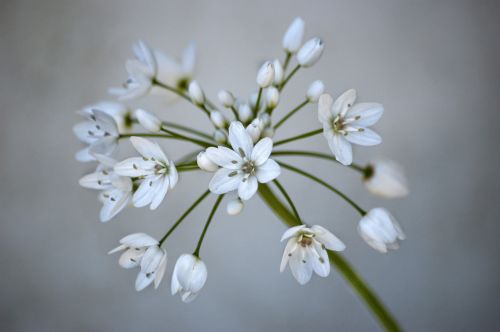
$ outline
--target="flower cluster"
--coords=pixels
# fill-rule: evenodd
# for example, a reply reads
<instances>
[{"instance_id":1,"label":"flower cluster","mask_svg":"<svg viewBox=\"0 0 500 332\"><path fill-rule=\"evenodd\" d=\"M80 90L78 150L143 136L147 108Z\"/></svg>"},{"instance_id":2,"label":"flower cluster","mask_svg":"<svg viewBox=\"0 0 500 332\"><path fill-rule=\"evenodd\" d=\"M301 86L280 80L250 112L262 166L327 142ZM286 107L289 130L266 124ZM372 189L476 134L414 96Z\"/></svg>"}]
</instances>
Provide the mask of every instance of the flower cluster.
<instances>
[{"instance_id":1,"label":"flower cluster","mask_svg":"<svg viewBox=\"0 0 500 332\"><path fill-rule=\"evenodd\" d=\"M159 241L145 233L136 233L125 236L111 253L122 251L118 264L127 269L139 267L135 288L139 291L153 283L155 288L159 286L167 267L166 240L199 204L212 194L217 196L194 251L178 258L171 277L171 293L180 295L183 302L189 302L196 298L207 280L207 267L200 257L200 250L207 231L223 198L226 197L226 213L233 216L242 213L246 201L259 194L269 205L269 196L283 202L274 196L275 189L284 197L287 205L284 210L293 216L281 239L286 242L280 268L283 272L288 265L293 276L301 285L309 282L313 273L326 278L330 272L329 251L343 251L347 246L323 225L308 225L300 215L294 201L278 179L284 170L299 174L327 188L353 207L361 216L358 226L359 235L370 246L380 252L396 249L405 236L396 219L385 208L376 208L366 211L340 190L317 177L279 159L293 156L324 159L357 172L370 193L387 198L403 197L408 193L408 185L401 167L393 161L379 160L362 166L353 162L354 156L352 145L371 146L382 143L381 137L370 128L378 122L383 113L383 106L378 103L357 102L356 90L350 89L335 99L326 91L324 83L318 79L311 83L296 107L283 114L278 121L274 121L286 86L299 71L312 67L321 58L325 44L321 38L314 37L304 42L305 28L302 18L295 18L282 39L285 60L271 59L264 62L257 71L256 80L257 90L247 99L236 96L228 90L221 90L217 96L220 108L205 95L201 83L195 80L196 49L192 43L185 51L181 63L140 41L133 46L134 58L126 62L127 80L122 86L108 90L122 102L158 93L171 101L183 99L206 115L209 124L204 132L170 121L164 121L152 112L115 102L101 102L85 107L80 113L86 120L74 126L74 134L86 146L76 153L76 159L82 162L98 162L96 170L80 179L80 186L99 191L98 197L102 203L100 221L106 222L114 218L127 206L157 208L168 199L184 172L203 171L212 175L202 195L176 220ZM321 128L281 140L274 139L277 130L295 114L308 106L314 106ZM323 133L331 153L295 150L275 150L279 146L317 135ZM199 148L175 160L169 158L157 141L152 139L178 140L192 143ZM129 141L138 153L134 157L118 158L118 146L121 141Z\"/></svg>"}]
</instances>

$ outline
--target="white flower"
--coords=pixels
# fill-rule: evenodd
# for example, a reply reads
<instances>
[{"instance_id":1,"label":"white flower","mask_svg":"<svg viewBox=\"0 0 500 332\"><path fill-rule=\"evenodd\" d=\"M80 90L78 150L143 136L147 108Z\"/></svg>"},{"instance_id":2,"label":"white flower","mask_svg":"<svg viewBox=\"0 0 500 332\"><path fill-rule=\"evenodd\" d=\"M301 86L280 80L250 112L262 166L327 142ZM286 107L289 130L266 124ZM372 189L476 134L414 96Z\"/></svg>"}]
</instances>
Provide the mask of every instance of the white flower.
<instances>
[{"instance_id":1,"label":"white flower","mask_svg":"<svg viewBox=\"0 0 500 332\"><path fill-rule=\"evenodd\" d=\"M235 101L235 99L234 97L229 91L225 90L220 90L218 94L218 98L221 103L223 106L228 108L233 106Z\"/></svg>"},{"instance_id":2,"label":"white flower","mask_svg":"<svg viewBox=\"0 0 500 332\"><path fill-rule=\"evenodd\" d=\"M372 193L379 196L387 198L397 198L406 196L409 193L407 180L402 167L394 161L388 160L377 160L379 161L372 162L367 166L367 170L364 178L364 182L368 190Z\"/></svg>"},{"instance_id":3,"label":"white flower","mask_svg":"<svg viewBox=\"0 0 500 332\"><path fill-rule=\"evenodd\" d=\"M86 106L82 109L81 114L91 115L94 109L101 111L111 116L115 121L117 125L119 133L125 133L129 132L132 128L134 123L133 113L131 109L120 103L109 101L102 101L100 102Z\"/></svg>"},{"instance_id":4,"label":"white flower","mask_svg":"<svg viewBox=\"0 0 500 332\"><path fill-rule=\"evenodd\" d=\"M381 138L377 133L367 127L374 125L379 120L383 113L383 108L381 104L375 103L362 103L354 104L356 97L356 91L352 89L344 93L333 102L332 96L324 94L320 97L318 105L318 113L319 121L323 124L324 134L331 150L339 162L345 165L350 165L352 162L352 148L351 143L366 146L372 146L381 143Z\"/></svg>"},{"instance_id":5,"label":"white flower","mask_svg":"<svg viewBox=\"0 0 500 332\"><path fill-rule=\"evenodd\" d=\"M77 138L82 142L89 145L76 153L75 157L78 161L85 162L96 160L93 154L111 155L114 151L118 144L119 131L116 123L113 117L98 109L86 109L80 113L87 118L87 121L76 124L73 128L73 130Z\"/></svg>"},{"instance_id":6,"label":"white flower","mask_svg":"<svg viewBox=\"0 0 500 332\"><path fill-rule=\"evenodd\" d=\"M303 67L309 67L313 65L318 61L322 54L324 47L324 43L321 39L316 37L310 40L303 45L299 51L297 55L297 62Z\"/></svg>"},{"instance_id":7,"label":"white flower","mask_svg":"<svg viewBox=\"0 0 500 332\"><path fill-rule=\"evenodd\" d=\"M152 87L153 80L154 80L157 73L157 62L153 52L146 43L142 41L139 41L133 45L133 51L136 58L126 61L126 68L128 75L127 81L120 87L110 88L109 92L114 95L117 95L119 99L123 100L139 98L149 93Z\"/></svg>"},{"instance_id":8,"label":"white flower","mask_svg":"<svg viewBox=\"0 0 500 332\"><path fill-rule=\"evenodd\" d=\"M266 183L273 180L279 176L280 172L280 166L273 160L268 158L272 151L273 141L269 138L261 139L254 147L251 137L240 122L232 122L229 128L229 141L233 150L226 147L220 146L216 148L210 146L207 150L207 155L213 162L222 167L216 172L209 185L209 189L216 194L223 194L237 189L239 197L243 200L248 200L254 195L258 187L258 182L262 183Z\"/></svg>"},{"instance_id":9,"label":"white flower","mask_svg":"<svg viewBox=\"0 0 500 332\"><path fill-rule=\"evenodd\" d=\"M158 66L157 80L172 87L179 89L183 91L187 90L188 86L194 75L196 62L196 47L194 43L190 43L184 51L180 62L169 56L161 52L156 51L154 53ZM171 97L175 96L177 99L177 95L167 92Z\"/></svg>"},{"instance_id":10,"label":"white flower","mask_svg":"<svg viewBox=\"0 0 500 332\"><path fill-rule=\"evenodd\" d=\"M247 103L243 103L239 105L238 112L239 118L242 122L246 123L253 117L253 113L250 107Z\"/></svg>"},{"instance_id":11,"label":"white flower","mask_svg":"<svg viewBox=\"0 0 500 332\"><path fill-rule=\"evenodd\" d=\"M143 157L137 157L129 158L115 165L114 170L118 175L143 179L133 196L133 203L135 207L141 207L149 205L151 210L155 209L160 205L169 189L175 188L178 178L178 174L173 162L169 161L158 144L140 137L131 137L130 140L134 147Z\"/></svg>"},{"instance_id":12,"label":"white flower","mask_svg":"<svg viewBox=\"0 0 500 332\"><path fill-rule=\"evenodd\" d=\"M274 87L269 87L266 92L266 102L267 108L272 109L276 108L277 104L278 106L280 95L278 89Z\"/></svg>"},{"instance_id":13,"label":"white flower","mask_svg":"<svg viewBox=\"0 0 500 332\"><path fill-rule=\"evenodd\" d=\"M119 258L119 264L124 268L128 269L140 266L140 271L136 279L135 286L136 290L140 291L147 287L154 281L154 287L157 288L163 278L167 262L167 255L166 251L160 248L157 240L146 234L142 233L134 233L122 238L119 246L107 253L112 254L120 251L125 250Z\"/></svg>"},{"instance_id":14,"label":"white flower","mask_svg":"<svg viewBox=\"0 0 500 332\"><path fill-rule=\"evenodd\" d=\"M189 85L189 87L188 92L191 99L196 105L203 105L205 102L205 96L203 91L201 87L197 81L191 81Z\"/></svg>"},{"instance_id":15,"label":"white flower","mask_svg":"<svg viewBox=\"0 0 500 332\"><path fill-rule=\"evenodd\" d=\"M288 239L283 255L280 267L280 272L283 272L288 263L292 274L301 285L305 284L311 279L313 270L318 275L322 277L327 277L330 272L330 265L327 250L340 251L345 250L345 245L333 234L321 226L315 225L310 228L304 225L300 225L288 229L282 236L281 241Z\"/></svg>"},{"instance_id":16,"label":"white flower","mask_svg":"<svg viewBox=\"0 0 500 332\"><path fill-rule=\"evenodd\" d=\"M205 284L207 277L207 269L205 263L199 258L193 255L187 254L183 254L178 259L175 265L172 277L171 290L172 295L179 293L183 302L187 303L193 301L197 296L199 292Z\"/></svg>"},{"instance_id":17,"label":"white flower","mask_svg":"<svg viewBox=\"0 0 500 332\"><path fill-rule=\"evenodd\" d=\"M242 211L244 207L244 204L240 198L233 198L235 199L231 199L227 204L226 209L227 214L232 216L239 215Z\"/></svg>"},{"instance_id":18,"label":"white flower","mask_svg":"<svg viewBox=\"0 0 500 332\"><path fill-rule=\"evenodd\" d=\"M301 45L304 33L304 21L300 17L296 17L288 28L283 38L282 45L285 51L290 53L294 53L298 51Z\"/></svg>"},{"instance_id":19,"label":"white flower","mask_svg":"<svg viewBox=\"0 0 500 332\"><path fill-rule=\"evenodd\" d=\"M161 130L162 124L161 120L155 115L142 109L137 109L135 112L136 117L139 123L147 130L153 132L158 132Z\"/></svg>"},{"instance_id":20,"label":"white flower","mask_svg":"<svg viewBox=\"0 0 500 332\"><path fill-rule=\"evenodd\" d=\"M197 156L197 164L199 168L208 172L214 172L218 170L218 165L211 161L207 156L205 151L201 151Z\"/></svg>"},{"instance_id":21,"label":"white flower","mask_svg":"<svg viewBox=\"0 0 500 332\"><path fill-rule=\"evenodd\" d=\"M100 221L105 222L109 221L127 206L132 197L132 182L130 178L118 176L114 171L113 168L116 163L115 160L106 156L96 154L95 157L100 163L95 172L84 176L79 180L79 184L83 187L103 191L99 194L99 198L103 205L100 212Z\"/></svg>"},{"instance_id":22,"label":"white flower","mask_svg":"<svg viewBox=\"0 0 500 332\"><path fill-rule=\"evenodd\" d=\"M274 81L273 83L277 85L281 84L284 78L284 70L282 65L281 64L280 60L276 59L273 61L274 73Z\"/></svg>"},{"instance_id":23,"label":"white flower","mask_svg":"<svg viewBox=\"0 0 500 332\"><path fill-rule=\"evenodd\" d=\"M212 122L216 127L221 128L221 129L226 127L227 122L225 118L220 111L211 111L210 114L210 118Z\"/></svg>"},{"instance_id":24,"label":"white flower","mask_svg":"<svg viewBox=\"0 0 500 332\"><path fill-rule=\"evenodd\" d=\"M324 92L325 88L325 86L323 82L319 80L315 80L317 81L312 82L309 87L307 91L306 96L309 102L314 103L318 102L318 101L320 97Z\"/></svg>"},{"instance_id":25,"label":"white flower","mask_svg":"<svg viewBox=\"0 0 500 332\"><path fill-rule=\"evenodd\" d=\"M255 118L246 128L246 130L252 139L252 142L255 143L260 139L262 128L263 130L262 122L259 118Z\"/></svg>"},{"instance_id":26,"label":"white flower","mask_svg":"<svg viewBox=\"0 0 500 332\"><path fill-rule=\"evenodd\" d=\"M364 239L366 243L379 252L386 253L388 249L398 249L399 247L398 240L404 240L405 236L400 226L394 217L384 208L374 208L367 213L360 221L358 227L358 231L361 237Z\"/></svg>"},{"instance_id":27,"label":"white flower","mask_svg":"<svg viewBox=\"0 0 500 332\"><path fill-rule=\"evenodd\" d=\"M258 72L256 80L258 85L262 88L266 88L270 86L273 82L275 77L274 67L272 62L268 61L266 61L261 67Z\"/></svg>"}]
</instances>

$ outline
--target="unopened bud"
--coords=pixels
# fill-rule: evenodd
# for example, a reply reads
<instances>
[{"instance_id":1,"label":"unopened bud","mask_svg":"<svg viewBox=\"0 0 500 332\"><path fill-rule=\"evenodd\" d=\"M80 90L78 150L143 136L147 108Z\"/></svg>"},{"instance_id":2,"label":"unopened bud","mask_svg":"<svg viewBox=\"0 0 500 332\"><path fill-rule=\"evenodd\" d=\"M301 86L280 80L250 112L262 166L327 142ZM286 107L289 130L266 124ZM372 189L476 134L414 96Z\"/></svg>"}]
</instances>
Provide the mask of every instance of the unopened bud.
<instances>
[{"instance_id":1,"label":"unopened bud","mask_svg":"<svg viewBox=\"0 0 500 332\"><path fill-rule=\"evenodd\" d=\"M282 45L285 50L290 53L294 53L298 51L301 45L304 33L304 21L300 17L296 17L288 28L283 38Z\"/></svg>"},{"instance_id":2,"label":"unopened bud","mask_svg":"<svg viewBox=\"0 0 500 332\"><path fill-rule=\"evenodd\" d=\"M324 42L320 38L316 37L316 38L311 39L304 44L299 51L297 55L297 60L299 64L303 67L309 67L313 65L318 61L321 56L324 49Z\"/></svg>"},{"instance_id":3,"label":"unopened bud","mask_svg":"<svg viewBox=\"0 0 500 332\"><path fill-rule=\"evenodd\" d=\"M256 80L258 85L262 88L266 88L270 86L273 83L275 74L274 69L273 63L269 61L266 61L261 67L258 72Z\"/></svg>"},{"instance_id":4,"label":"unopened bud","mask_svg":"<svg viewBox=\"0 0 500 332\"><path fill-rule=\"evenodd\" d=\"M220 90L218 94L218 98L221 104L225 107L229 108L233 106L235 101L235 99L234 97L229 91L225 90Z\"/></svg>"},{"instance_id":5,"label":"unopened bud","mask_svg":"<svg viewBox=\"0 0 500 332\"><path fill-rule=\"evenodd\" d=\"M267 127L271 125L271 116L267 113L261 113L259 116L260 121L263 127L260 129L262 130L264 126L265 127Z\"/></svg>"},{"instance_id":6,"label":"unopened bud","mask_svg":"<svg viewBox=\"0 0 500 332\"><path fill-rule=\"evenodd\" d=\"M278 105L279 101L279 92L277 88L273 87L269 87L266 92L266 102L267 108L272 109L273 109Z\"/></svg>"},{"instance_id":7,"label":"unopened bud","mask_svg":"<svg viewBox=\"0 0 500 332\"><path fill-rule=\"evenodd\" d=\"M278 59L277 59L273 61L274 73L275 71L274 80L274 84L278 85L282 83L284 78L284 71L283 67Z\"/></svg>"},{"instance_id":8,"label":"unopened bud","mask_svg":"<svg viewBox=\"0 0 500 332\"><path fill-rule=\"evenodd\" d=\"M253 113L249 105L245 103L242 103L239 107L238 111L239 119L243 122L245 123L251 120Z\"/></svg>"},{"instance_id":9,"label":"unopened bud","mask_svg":"<svg viewBox=\"0 0 500 332\"><path fill-rule=\"evenodd\" d=\"M205 151L201 151L197 156L197 164L199 168L208 172L214 172L218 170L218 165L208 158Z\"/></svg>"},{"instance_id":10,"label":"unopened bud","mask_svg":"<svg viewBox=\"0 0 500 332\"><path fill-rule=\"evenodd\" d=\"M138 109L135 111L135 115L137 119L141 126L145 128L147 130L153 132L158 132L161 130L162 124L161 120L155 115L142 109Z\"/></svg>"},{"instance_id":11,"label":"unopened bud","mask_svg":"<svg viewBox=\"0 0 500 332\"><path fill-rule=\"evenodd\" d=\"M241 199L237 198L237 199L230 200L227 204L226 208L226 212L230 215L235 216L233 215L237 215L241 213L244 207L244 204Z\"/></svg>"},{"instance_id":12,"label":"unopened bud","mask_svg":"<svg viewBox=\"0 0 500 332\"><path fill-rule=\"evenodd\" d=\"M219 129L214 132L214 141L218 143L219 144L225 144L227 141L227 136L224 131L223 131Z\"/></svg>"},{"instance_id":13,"label":"unopened bud","mask_svg":"<svg viewBox=\"0 0 500 332\"><path fill-rule=\"evenodd\" d=\"M307 91L307 92L306 96L309 101L309 102L314 103L318 102L320 96L324 93L325 87L323 82L319 80L312 82Z\"/></svg>"},{"instance_id":14,"label":"unopened bud","mask_svg":"<svg viewBox=\"0 0 500 332\"><path fill-rule=\"evenodd\" d=\"M214 125L219 128L225 128L226 124L226 120L220 111L211 111L210 114L210 118Z\"/></svg>"},{"instance_id":15,"label":"unopened bud","mask_svg":"<svg viewBox=\"0 0 500 332\"><path fill-rule=\"evenodd\" d=\"M246 128L247 133L249 134L252 139L253 143L255 143L259 140L261 133L262 128L261 127L261 121L258 119L254 119Z\"/></svg>"},{"instance_id":16,"label":"unopened bud","mask_svg":"<svg viewBox=\"0 0 500 332\"><path fill-rule=\"evenodd\" d=\"M188 92L191 99L196 105L203 105L205 102L205 98L204 93L201 87L197 81L191 81L189 85Z\"/></svg>"},{"instance_id":17,"label":"unopened bud","mask_svg":"<svg viewBox=\"0 0 500 332\"><path fill-rule=\"evenodd\" d=\"M262 130L261 135L263 137L267 137L272 138L274 135L274 131L273 127L267 127Z\"/></svg>"}]
</instances>

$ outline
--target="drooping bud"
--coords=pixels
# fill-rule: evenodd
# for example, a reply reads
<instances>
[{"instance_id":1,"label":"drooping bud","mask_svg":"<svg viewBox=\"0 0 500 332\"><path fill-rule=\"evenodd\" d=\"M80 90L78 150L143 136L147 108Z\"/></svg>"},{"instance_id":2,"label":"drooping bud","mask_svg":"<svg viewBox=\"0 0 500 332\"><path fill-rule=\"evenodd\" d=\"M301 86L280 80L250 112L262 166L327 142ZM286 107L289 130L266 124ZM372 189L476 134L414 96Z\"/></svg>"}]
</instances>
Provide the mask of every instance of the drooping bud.
<instances>
[{"instance_id":1,"label":"drooping bud","mask_svg":"<svg viewBox=\"0 0 500 332\"><path fill-rule=\"evenodd\" d=\"M390 160L380 160L373 162L368 166L364 181L367 188L373 194L386 198L399 198L407 195L409 191L408 184L403 168L395 162Z\"/></svg>"},{"instance_id":2,"label":"drooping bud","mask_svg":"<svg viewBox=\"0 0 500 332\"><path fill-rule=\"evenodd\" d=\"M135 115L137 119L141 126L145 128L147 130L153 132L158 132L161 130L162 124L161 120L155 115L142 109L138 109L135 111Z\"/></svg>"},{"instance_id":3,"label":"drooping bud","mask_svg":"<svg viewBox=\"0 0 500 332\"><path fill-rule=\"evenodd\" d=\"M390 249L394 250L399 248L399 240L405 240L405 235L396 219L384 208L374 208L367 213L360 221L358 225L358 231L360 235L365 241L369 245L376 250L382 253L386 253Z\"/></svg>"},{"instance_id":4,"label":"drooping bud","mask_svg":"<svg viewBox=\"0 0 500 332\"><path fill-rule=\"evenodd\" d=\"M261 67L258 72L256 80L258 85L262 88L266 88L270 86L273 83L275 74L273 63L269 61L266 61Z\"/></svg>"},{"instance_id":5,"label":"drooping bud","mask_svg":"<svg viewBox=\"0 0 500 332\"><path fill-rule=\"evenodd\" d=\"M307 91L307 92L306 96L310 103L317 103L320 97L324 92L325 88L323 81L318 80L311 83Z\"/></svg>"},{"instance_id":6,"label":"drooping bud","mask_svg":"<svg viewBox=\"0 0 500 332\"><path fill-rule=\"evenodd\" d=\"M239 119L244 123L249 122L253 115L253 113L249 105L245 103L241 103L238 109L238 111Z\"/></svg>"},{"instance_id":7,"label":"drooping bud","mask_svg":"<svg viewBox=\"0 0 500 332\"><path fill-rule=\"evenodd\" d=\"M227 214L234 216L237 215L241 213L244 207L244 204L241 199L238 198L230 200L227 204L226 209Z\"/></svg>"},{"instance_id":8,"label":"drooping bud","mask_svg":"<svg viewBox=\"0 0 500 332\"><path fill-rule=\"evenodd\" d=\"M324 42L320 38L316 37L311 39L304 44L299 51L297 55L297 60L299 64L303 67L309 67L313 65L318 61L321 56L324 49Z\"/></svg>"},{"instance_id":9,"label":"drooping bud","mask_svg":"<svg viewBox=\"0 0 500 332\"><path fill-rule=\"evenodd\" d=\"M226 133L222 130L219 129L214 132L214 141L218 143L219 144L225 144L227 141L227 137Z\"/></svg>"},{"instance_id":10,"label":"drooping bud","mask_svg":"<svg viewBox=\"0 0 500 332\"><path fill-rule=\"evenodd\" d=\"M229 91L225 90L220 90L218 94L218 98L220 102L224 107L229 108L233 106L235 101L235 99L234 97Z\"/></svg>"},{"instance_id":11,"label":"drooping bud","mask_svg":"<svg viewBox=\"0 0 500 332\"><path fill-rule=\"evenodd\" d=\"M298 51L301 45L304 33L304 21L300 17L296 17L288 28L283 38L282 45L285 51L290 53L294 53Z\"/></svg>"},{"instance_id":12,"label":"drooping bud","mask_svg":"<svg viewBox=\"0 0 500 332\"><path fill-rule=\"evenodd\" d=\"M255 143L259 140L261 133L262 128L261 125L261 121L258 119L254 119L246 128L247 133L249 134L252 139L253 143Z\"/></svg>"},{"instance_id":13,"label":"drooping bud","mask_svg":"<svg viewBox=\"0 0 500 332\"><path fill-rule=\"evenodd\" d=\"M219 128L225 128L227 122L221 112L217 111L211 111L210 114L210 118L214 125Z\"/></svg>"},{"instance_id":14,"label":"drooping bud","mask_svg":"<svg viewBox=\"0 0 500 332\"><path fill-rule=\"evenodd\" d=\"M207 269L205 264L199 257L189 254L183 254L178 259L175 265L174 270L172 275L171 290L172 295L179 294L183 302L188 303L194 300L203 287L207 279Z\"/></svg>"},{"instance_id":15,"label":"drooping bud","mask_svg":"<svg viewBox=\"0 0 500 332\"><path fill-rule=\"evenodd\" d=\"M279 97L280 97L278 89L274 87L269 87L266 92L266 102L267 108L272 109L273 109L278 105L279 101Z\"/></svg>"},{"instance_id":16,"label":"drooping bud","mask_svg":"<svg viewBox=\"0 0 500 332\"><path fill-rule=\"evenodd\" d=\"M218 165L208 158L205 151L201 151L197 156L197 164L199 168L205 171L210 172L214 172L218 170Z\"/></svg>"},{"instance_id":17,"label":"drooping bud","mask_svg":"<svg viewBox=\"0 0 500 332\"><path fill-rule=\"evenodd\" d=\"M273 61L274 73L275 71L274 80L274 84L278 85L282 83L284 78L284 71L283 67L278 59L277 59Z\"/></svg>"},{"instance_id":18,"label":"drooping bud","mask_svg":"<svg viewBox=\"0 0 500 332\"><path fill-rule=\"evenodd\" d=\"M193 102L194 103L199 106L204 104L205 102L205 98L204 93L201 87L197 81L191 81L189 85L188 92L190 97Z\"/></svg>"}]
</instances>

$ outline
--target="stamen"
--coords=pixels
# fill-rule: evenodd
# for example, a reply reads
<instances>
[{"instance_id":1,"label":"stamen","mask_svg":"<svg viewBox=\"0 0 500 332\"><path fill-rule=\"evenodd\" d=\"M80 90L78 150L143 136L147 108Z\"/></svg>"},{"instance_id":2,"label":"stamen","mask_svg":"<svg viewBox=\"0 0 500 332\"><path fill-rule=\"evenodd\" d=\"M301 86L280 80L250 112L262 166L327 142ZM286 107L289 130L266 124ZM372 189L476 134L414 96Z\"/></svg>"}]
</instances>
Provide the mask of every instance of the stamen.
<instances>
[{"instance_id":1,"label":"stamen","mask_svg":"<svg viewBox=\"0 0 500 332\"><path fill-rule=\"evenodd\" d=\"M134 162L133 167L136 171L138 168L136 164Z\"/></svg>"},{"instance_id":2,"label":"stamen","mask_svg":"<svg viewBox=\"0 0 500 332\"><path fill-rule=\"evenodd\" d=\"M241 157L245 157L245 153L243 149L240 147L239 146L238 150L241 156Z\"/></svg>"},{"instance_id":3,"label":"stamen","mask_svg":"<svg viewBox=\"0 0 500 332\"><path fill-rule=\"evenodd\" d=\"M228 177L232 177L236 176L238 172L236 171L234 171L230 173L229 172Z\"/></svg>"}]
</instances>

